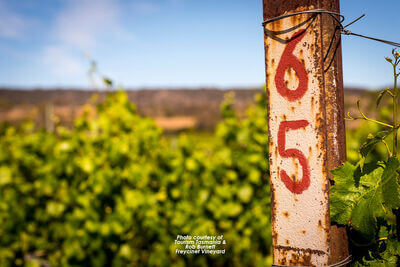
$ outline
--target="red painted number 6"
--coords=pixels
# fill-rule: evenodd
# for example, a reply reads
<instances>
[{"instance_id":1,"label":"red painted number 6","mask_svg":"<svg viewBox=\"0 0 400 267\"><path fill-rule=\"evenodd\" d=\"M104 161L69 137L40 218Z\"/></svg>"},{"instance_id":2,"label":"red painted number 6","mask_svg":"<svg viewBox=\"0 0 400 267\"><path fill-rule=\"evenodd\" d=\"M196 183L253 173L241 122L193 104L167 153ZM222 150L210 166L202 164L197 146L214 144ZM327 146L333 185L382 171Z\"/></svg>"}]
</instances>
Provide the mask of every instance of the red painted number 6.
<instances>
[{"instance_id":1,"label":"red painted number 6","mask_svg":"<svg viewBox=\"0 0 400 267\"><path fill-rule=\"evenodd\" d=\"M284 50L276 72L275 78L275 82L277 90L282 96L287 98L290 101L294 101L302 98L307 90L308 84L308 77L307 72L305 68L298 58L293 55L293 52L297 44L302 40L305 35L305 30L301 30L293 35ZM291 67L296 73L299 79L299 83L297 89L293 90L290 90L285 83L284 79L285 71Z\"/></svg>"}]
</instances>

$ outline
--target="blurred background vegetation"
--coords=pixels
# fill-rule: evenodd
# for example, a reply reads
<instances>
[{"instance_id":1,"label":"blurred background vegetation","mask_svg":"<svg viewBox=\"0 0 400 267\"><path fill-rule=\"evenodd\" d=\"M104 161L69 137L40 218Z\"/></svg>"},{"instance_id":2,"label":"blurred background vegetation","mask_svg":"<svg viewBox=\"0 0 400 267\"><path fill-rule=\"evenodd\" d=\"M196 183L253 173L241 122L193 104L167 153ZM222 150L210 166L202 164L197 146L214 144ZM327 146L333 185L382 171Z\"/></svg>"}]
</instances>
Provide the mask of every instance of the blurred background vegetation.
<instances>
[{"instance_id":1,"label":"blurred background vegetation","mask_svg":"<svg viewBox=\"0 0 400 267\"><path fill-rule=\"evenodd\" d=\"M52 113L50 126L46 123L40 124L30 120L16 123L2 122L0 129L0 237L0 266L240 266L267 266L272 264L266 106L265 94L254 94L254 99L244 112L237 111L234 92L227 92L220 108L220 121L213 132L194 128L182 132L164 131L153 118L141 116L125 91L110 91L95 94L71 123L65 123ZM185 235L223 235L227 242L225 255L176 255L174 241L178 234ZM376 132L380 130L378 125L356 122L349 122L347 133L348 159L354 162L359 159L358 149L369 132ZM363 106L372 106L373 92L363 92ZM384 157L385 148L378 145L370 157ZM377 113L384 121L390 109L388 105ZM360 92L356 91L353 95L360 97Z\"/></svg>"},{"instance_id":2,"label":"blurred background vegetation","mask_svg":"<svg viewBox=\"0 0 400 267\"><path fill-rule=\"evenodd\" d=\"M22 265L31 266L165 266L248 265L263 266L271 264L271 238L267 151L267 138L265 98L257 95L256 104L247 109L245 118L239 119L233 109L233 95L228 95L221 107L222 121L218 124L214 133L208 136L192 134L164 135L153 119L139 116L134 105L130 103L124 91L108 93L103 101L92 97L91 103L85 106L83 114L75 120L71 128L56 122L52 131L37 127L31 121L17 126L3 123L0 130L0 237L0 266ZM227 242L225 256L180 256L175 254L174 240L178 234L201 235L223 235Z\"/></svg>"}]
</instances>

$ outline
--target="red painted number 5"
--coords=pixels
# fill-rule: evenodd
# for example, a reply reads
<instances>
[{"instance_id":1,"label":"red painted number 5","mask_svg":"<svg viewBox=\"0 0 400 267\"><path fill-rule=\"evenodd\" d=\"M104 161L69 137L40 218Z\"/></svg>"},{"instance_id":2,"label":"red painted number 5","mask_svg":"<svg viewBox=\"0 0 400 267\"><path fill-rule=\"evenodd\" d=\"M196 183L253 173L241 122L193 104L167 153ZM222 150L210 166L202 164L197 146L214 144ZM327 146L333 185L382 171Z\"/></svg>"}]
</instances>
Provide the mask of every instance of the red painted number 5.
<instances>
[{"instance_id":1,"label":"red painted number 5","mask_svg":"<svg viewBox=\"0 0 400 267\"><path fill-rule=\"evenodd\" d=\"M294 175L292 180L289 176L284 169L280 171L280 176L283 182L286 186L291 192L296 194L300 194L309 187L310 183L310 172L308 163L303 153L297 149L285 149L286 141L286 133L290 130L296 130L305 127L309 125L308 121L304 120L298 120L296 121L282 121L279 127L278 134L278 151L280 155L284 158L296 158L299 162L302 167L302 178L300 181L296 181Z\"/></svg>"}]
</instances>

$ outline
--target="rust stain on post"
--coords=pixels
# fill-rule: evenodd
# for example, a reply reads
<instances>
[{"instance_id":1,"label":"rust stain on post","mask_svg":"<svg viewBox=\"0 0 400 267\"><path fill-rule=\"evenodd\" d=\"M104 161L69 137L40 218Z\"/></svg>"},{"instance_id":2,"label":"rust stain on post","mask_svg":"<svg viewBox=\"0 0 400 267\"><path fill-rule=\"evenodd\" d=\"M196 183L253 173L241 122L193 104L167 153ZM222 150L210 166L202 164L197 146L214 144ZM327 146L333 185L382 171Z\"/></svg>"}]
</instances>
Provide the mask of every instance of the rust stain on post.
<instances>
[{"instance_id":1,"label":"rust stain on post","mask_svg":"<svg viewBox=\"0 0 400 267\"><path fill-rule=\"evenodd\" d=\"M269 23L265 28L266 72L270 150L270 163L272 206L273 252L275 264L285 265L322 266L338 262L348 256L347 238L344 230L330 226L329 205L330 170L341 164L345 159L345 142L342 75L340 43L340 34L334 35L335 23L329 16L319 15L301 14ZM270 19L284 14L314 9L324 9L339 12L339 0L302 0L290 1L264 0L264 20ZM333 37L333 49L330 44Z\"/></svg>"}]
</instances>

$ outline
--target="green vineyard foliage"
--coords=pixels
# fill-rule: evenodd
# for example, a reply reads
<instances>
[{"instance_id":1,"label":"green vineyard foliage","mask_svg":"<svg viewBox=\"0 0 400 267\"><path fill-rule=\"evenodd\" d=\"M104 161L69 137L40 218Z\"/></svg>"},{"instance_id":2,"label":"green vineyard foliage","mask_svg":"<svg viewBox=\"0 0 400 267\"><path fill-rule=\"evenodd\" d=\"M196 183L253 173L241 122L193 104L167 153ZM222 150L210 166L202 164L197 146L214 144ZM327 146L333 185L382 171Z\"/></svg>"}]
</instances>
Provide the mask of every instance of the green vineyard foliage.
<instances>
[{"instance_id":1,"label":"green vineyard foliage","mask_svg":"<svg viewBox=\"0 0 400 267\"><path fill-rule=\"evenodd\" d=\"M31 122L19 127L1 125L0 133L0 266L249 266L267 266L272 264L267 138L265 98L258 96L256 105L249 108L245 119L239 119L232 109L232 99L228 97L222 105L223 121L218 125L211 144L200 144L188 135L182 134L174 145L165 137L152 119L139 116L123 91L108 93L105 101L90 104L83 115L76 120L72 130L57 124L54 132L37 129ZM226 255L176 255L174 241L177 235L224 235L226 242Z\"/></svg>"},{"instance_id":2,"label":"green vineyard foliage","mask_svg":"<svg viewBox=\"0 0 400 267\"><path fill-rule=\"evenodd\" d=\"M393 67L394 84L392 88L386 88L379 93L376 99L376 108L380 105L384 97L390 97L390 101L385 103L378 113L377 120L366 116L360 107L360 100L356 103L361 117L356 118L348 114L348 120L363 120L370 128L365 128L348 134L348 143L353 148L359 147L359 156L356 158L357 152L350 152L349 161L332 171L334 178L334 184L331 188L330 207L332 223L346 226L352 250L355 266L400 266L400 163L398 157L398 130L400 126L397 116L400 91L398 84L398 78L400 74L400 53L393 49L392 54L393 58L385 58ZM361 144L358 140L365 140Z\"/></svg>"}]
</instances>

